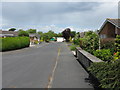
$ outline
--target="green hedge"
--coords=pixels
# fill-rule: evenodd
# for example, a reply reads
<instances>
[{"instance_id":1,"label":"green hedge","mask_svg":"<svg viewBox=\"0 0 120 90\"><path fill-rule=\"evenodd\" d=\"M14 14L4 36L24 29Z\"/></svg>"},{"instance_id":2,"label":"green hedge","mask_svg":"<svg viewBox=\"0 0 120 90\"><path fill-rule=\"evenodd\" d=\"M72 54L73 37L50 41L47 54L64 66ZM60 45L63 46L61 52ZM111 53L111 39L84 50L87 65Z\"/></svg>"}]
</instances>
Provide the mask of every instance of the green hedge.
<instances>
[{"instance_id":1,"label":"green hedge","mask_svg":"<svg viewBox=\"0 0 120 90\"><path fill-rule=\"evenodd\" d=\"M1 43L0 44L0 50L3 51L13 50L22 48L27 47L29 47L30 41L29 37L8 37L4 38L0 38Z\"/></svg>"},{"instance_id":2,"label":"green hedge","mask_svg":"<svg viewBox=\"0 0 120 90\"><path fill-rule=\"evenodd\" d=\"M120 90L120 60L116 60L115 62L109 62L111 63L106 62L94 63L87 69L95 76L97 77L100 82L101 83L99 87L104 88L108 88L112 90Z\"/></svg>"}]
</instances>

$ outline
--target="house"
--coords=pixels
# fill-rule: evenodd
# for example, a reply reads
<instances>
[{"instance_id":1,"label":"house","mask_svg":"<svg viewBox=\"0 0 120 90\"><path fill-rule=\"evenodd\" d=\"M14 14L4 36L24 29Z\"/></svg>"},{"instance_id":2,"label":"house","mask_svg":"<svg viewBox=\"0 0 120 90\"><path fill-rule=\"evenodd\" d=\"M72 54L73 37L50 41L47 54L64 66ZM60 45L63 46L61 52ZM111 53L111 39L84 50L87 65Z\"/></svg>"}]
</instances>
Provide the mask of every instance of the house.
<instances>
[{"instance_id":1,"label":"house","mask_svg":"<svg viewBox=\"0 0 120 90\"><path fill-rule=\"evenodd\" d=\"M29 34L30 40L30 44L35 44L35 42L39 42L40 40L40 35L36 33L32 33L34 34Z\"/></svg>"},{"instance_id":2,"label":"house","mask_svg":"<svg viewBox=\"0 0 120 90\"><path fill-rule=\"evenodd\" d=\"M85 32L80 32L79 35L80 38L83 38L85 36Z\"/></svg>"},{"instance_id":3,"label":"house","mask_svg":"<svg viewBox=\"0 0 120 90\"><path fill-rule=\"evenodd\" d=\"M64 42L66 40L62 37L57 37L57 42Z\"/></svg>"},{"instance_id":4,"label":"house","mask_svg":"<svg viewBox=\"0 0 120 90\"><path fill-rule=\"evenodd\" d=\"M0 30L0 37L5 37L3 38L8 37L14 37L18 36L18 32L12 31L6 31Z\"/></svg>"},{"instance_id":5,"label":"house","mask_svg":"<svg viewBox=\"0 0 120 90\"><path fill-rule=\"evenodd\" d=\"M120 35L120 19L106 19L106 20L101 27L99 33L98 33L100 37L102 43L103 41L103 43L109 41L114 41L114 40L116 37L116 35Z\"/></svg>"}]
</instances>

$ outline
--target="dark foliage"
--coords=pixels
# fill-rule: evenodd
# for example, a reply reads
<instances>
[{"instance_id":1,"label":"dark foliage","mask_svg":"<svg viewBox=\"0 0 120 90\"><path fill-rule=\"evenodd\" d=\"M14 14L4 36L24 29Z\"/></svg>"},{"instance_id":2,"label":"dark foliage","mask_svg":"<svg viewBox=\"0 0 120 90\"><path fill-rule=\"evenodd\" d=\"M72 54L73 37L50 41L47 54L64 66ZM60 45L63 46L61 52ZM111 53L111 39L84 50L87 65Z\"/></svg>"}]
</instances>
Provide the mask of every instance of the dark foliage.
<instances>
[{"instance_id":1,"label":"dark foliage","mask_svg":"<svg viewBox=\"0 0 120 90\"><path fill-rule=\"evenodd\" d=\"M69 39L71 35L71 31L70 28L66 28L62 33L63 36L66 40L66 42L69 42Z\"/></svg>"}]
</instances>

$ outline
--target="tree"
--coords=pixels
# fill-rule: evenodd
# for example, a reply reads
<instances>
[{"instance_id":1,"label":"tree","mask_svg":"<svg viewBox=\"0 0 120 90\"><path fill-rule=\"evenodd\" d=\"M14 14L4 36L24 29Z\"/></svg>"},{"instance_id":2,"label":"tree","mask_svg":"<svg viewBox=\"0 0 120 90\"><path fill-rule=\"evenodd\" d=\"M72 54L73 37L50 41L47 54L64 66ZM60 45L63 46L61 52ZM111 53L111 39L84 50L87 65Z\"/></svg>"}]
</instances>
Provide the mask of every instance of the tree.
<instances>
[{"instance_id":1,"label":"tree","mask_svg":"<svg viewBox=\"0 0 120 90\"><path fill-rule=\"evenodd\" d=\"M39 31L38 34L41 35L44 33L41 31Z\"/></svg>"},{"instance_id":2,"label":"tree","mask_svg":"<svg viewBox=\"0 0 120 90\"><path fill-rule=\"evenodd\" d=\"M17 29L15 28L10 28L9 31L15 31Z\"/></svg>"},{"instance_id":3,"label":"tree","mask_svg":"<svg viewBox=\"0 0 120 90\"><path fill-rule=\"evenodd\" d=\"M49 37L49 39L53 38L55 35L54 31L50 30L47 32L47 33Z\"/></svg>"},{"instance_id":4,"label":"tree","mask_svg":"<svg viewBox=\"0 0 120 90\"><path fill-rule=\"evenodd\" d=\"M27 32L30 33L36 33L36 29L28 29Z\"/></svg>"},{"instance_id":5,"label":"tree","mask_svg":"<svg viewBox=\"0 0 120 90\"><path fill-rule=\"evenodd\" d=\"M71 31L70 28L66 28L62 33L63 36L66 40L66 42L69 42L69 39L71 35Z\"/></svg>"},{"instance_id":6,"label":"tree","mask_svg":"<svg viewBox=\"0 0 120 90\"><path fill-rule=\"evenodd\" d=\"M76 34L76 31L71 31L71 38L74 38Z\"/></svg>"},{"instance_id":7,"label":"tree","mask_svg":"<svg viewBox=\"0 0 120 90\"><path fill-rule=\"evenodd\" d=\"M57 36L58 37L62 37L63 36L62 33L58 33Z\"/></svg>"},{"instance_id":8,"label":"tree","mask_svg":"<svg viewBox=\"0 0 120 90\"><path fill-rule=\"evenodd\" d=\"M43 40L47 42L50 40L49 35L48 33L44 33L43 36Z\"/></svg>"},{"instance_id":9,"label":"tree","mask_svg":"<svg viewBox=\"0 0 120 90\"><path fill-rule=\"evenodd\" d=\"M18 33L18 36L29 36L28 32L21 29L20 29Z\"/></svg>"}]
</instances>

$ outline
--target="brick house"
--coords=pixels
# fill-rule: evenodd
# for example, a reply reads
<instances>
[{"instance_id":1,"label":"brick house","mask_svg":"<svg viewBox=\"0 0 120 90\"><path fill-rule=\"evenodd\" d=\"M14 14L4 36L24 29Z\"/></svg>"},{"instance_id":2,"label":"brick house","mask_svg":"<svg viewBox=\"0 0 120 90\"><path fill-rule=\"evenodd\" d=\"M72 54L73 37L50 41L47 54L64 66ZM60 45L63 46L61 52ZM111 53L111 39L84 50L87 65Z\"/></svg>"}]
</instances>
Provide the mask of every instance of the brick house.
<instances>
[{"instance_id":1,"label":"brick house","mask_svg":"<svg viewBox=\"0 0 120 90\"><path fill-rule=\"evenodd\" d=\"M101 27L99 33L98 33L100 37L102 43L103 41L103 43L109 41L114 41L114 40L116 36L116 35L120 35L120 23L119 19L106 19L106 20Z\"/></svg>"}]
</instances>

